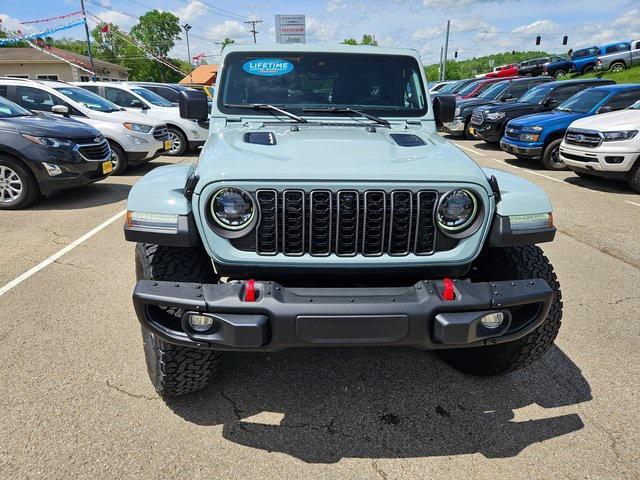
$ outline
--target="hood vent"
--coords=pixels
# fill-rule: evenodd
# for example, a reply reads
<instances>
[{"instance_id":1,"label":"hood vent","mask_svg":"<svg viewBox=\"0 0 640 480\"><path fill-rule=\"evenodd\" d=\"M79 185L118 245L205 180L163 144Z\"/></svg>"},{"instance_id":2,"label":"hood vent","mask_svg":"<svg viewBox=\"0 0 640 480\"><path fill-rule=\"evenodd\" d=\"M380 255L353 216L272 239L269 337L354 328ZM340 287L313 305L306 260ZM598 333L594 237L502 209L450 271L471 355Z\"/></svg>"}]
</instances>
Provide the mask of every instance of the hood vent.
<instances>
[{"instance_id":1,"label":"hood vent","mask_svg":"<svg viewBox=\"0 0 640 480\"><path fill-rule=\"evenodd\" d=\"M261 145L276 145L276 138L274 133L270 132L248 132L244 134L244 141L245 143Z\"/></svg>"},{"instance_id":2,"label":"hood vent","mask_svg":"<svg viewBox=\"0 0 640 480\"><path fill-rule=\"evenodd\" d=\"M406 147L410 147L421 146L426 145L425 141L420 137L416 135L412 134L398 134L394 133L389 136L400 146Z\"/></svg>"}]
</instances>

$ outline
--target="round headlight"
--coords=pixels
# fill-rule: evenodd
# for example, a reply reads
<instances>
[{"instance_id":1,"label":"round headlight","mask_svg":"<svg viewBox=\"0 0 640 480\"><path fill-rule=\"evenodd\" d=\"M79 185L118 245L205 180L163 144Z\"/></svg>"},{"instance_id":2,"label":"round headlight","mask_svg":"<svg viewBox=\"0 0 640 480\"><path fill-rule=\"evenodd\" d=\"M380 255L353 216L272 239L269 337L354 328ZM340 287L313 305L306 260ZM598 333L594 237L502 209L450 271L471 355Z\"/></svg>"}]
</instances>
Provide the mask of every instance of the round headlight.
<instances>
[{"instance_id":1,"label":"round headlight","mask_svg":"<svg viewBox=\"0 0 640 480\"><path fill-rule=\"evenodd\" d=\"M452 233L461 231L470 226L475 219L478 209L478 205L475 196L466 190L458 189L447 192L440 199L437 212L437 221L440 228L448 232Z\"/></svg>"},{"instance_id":2,"label":"round headlight","mask_svg":"<svg viewBox=\"0 0 640 480\"><path fill-rule=\"evenodd\" d=\"M216 223L226 229L233 230L238 230L243 228L251 222L255 215L255 211L253 201L249 194L243 190L236 188L222 188L213 196L210 207L212 216Z\"/></svg>"}]
</instances>

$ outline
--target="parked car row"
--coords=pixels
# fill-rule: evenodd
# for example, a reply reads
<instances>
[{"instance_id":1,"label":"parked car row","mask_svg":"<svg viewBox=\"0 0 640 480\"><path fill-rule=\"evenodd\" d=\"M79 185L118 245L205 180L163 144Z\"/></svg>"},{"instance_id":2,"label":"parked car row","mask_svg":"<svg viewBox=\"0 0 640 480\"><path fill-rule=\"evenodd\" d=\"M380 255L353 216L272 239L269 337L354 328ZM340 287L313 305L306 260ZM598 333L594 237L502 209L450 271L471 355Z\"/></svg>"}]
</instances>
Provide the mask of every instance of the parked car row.
<instances>
[{"instance_id":1,"label":"parked car row","mask_svg":"<svg viewBox=\"0 0 640 480\"><path fill-rule=\"evenodd\" d=\"M0 81L0 209L14 209L26 207L40 195L48 196L61 190L97 181L109 175L121 174L130 166L146 163L161 155L181 155L204 144L208 133L208 123L181 119L178 107L165 97L170 95L175 101L180 91L188 87L159 84L143 84L159 91L163 96L135 83L97 82L92 83L47 81L2 77Z\"/></svg>"}]
</instances>

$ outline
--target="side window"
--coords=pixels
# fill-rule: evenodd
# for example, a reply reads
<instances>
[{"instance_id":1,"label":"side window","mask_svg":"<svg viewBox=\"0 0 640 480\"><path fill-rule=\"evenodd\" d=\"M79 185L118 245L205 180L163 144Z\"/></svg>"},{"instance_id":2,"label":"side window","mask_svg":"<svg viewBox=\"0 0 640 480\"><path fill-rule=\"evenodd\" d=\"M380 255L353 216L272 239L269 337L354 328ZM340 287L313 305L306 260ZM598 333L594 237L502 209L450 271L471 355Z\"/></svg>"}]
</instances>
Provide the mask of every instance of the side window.
<instances>
[{"instance_id":1,"label":"side window","mask_svg":"<svg viewBox=\"0 0 640 480\"><path fill-rule=\"evenodd\" d=\"M564 102L566 100L581 90L583 90L577 86L571 86L569 87L564 87L558 88L553 91L550 96L551 99L556 100L560 103Z\"/></svg>"},{"instance_id":2,"label":"side window","mask_svg":"<svg viewBox=\"0 0 640 480\"><path fill-rule=\"evenodd\" d=\"M5 85L0 85L0 96L6 98L7 96L7 86Z\"/></svg>"},{"instance_id":3,"label":"side window","mask_svg":"<svg viewBox=\"0 0 640 480\"><path fill-rule=\"evenodd\" d=\"M640 50L640 41L638 41L635 43L635 47L633 48Z\"/></svg>"},{"instance_id":4,"label":"side window","mask_svg":"<svg viewBox=\"0 0 640 480\"><path fill-rule=\"evenodd\" d=\"M47 92L36 88L24 86L17 86L16 89L17 103L18 103L25 108L30 110L51 112L52 107L57 104L53 96Z\"/></svg>"},{"instance_id":5,"label":"side window","mask_svg":"<svg viewBox=\"0 0 640 480\"><path fill-rule=\"evenodd\" d=\"M611 108L611 110L619 110L624 109L630 106L640 99L640 90L636 90L634 91L624 92L617 95L606 101L604 105Z\"/></svg>"},{"instance_id":6,"label":"side window","mask_svg":"<svg viewBox=\"0 0 640 480\"><path fill-rule=\"evenodd\" d=\"M514 82L509 89L508 92L511 98L518 98L524 94L530 87L534 85L532 82Z\"/></svg>"},{"instance_id":7,"label":"side window","mask_svg":"<svg viewBox=\"0 0 640 480\"><path fill-rule=\"evenodd\" d=\"M178 103L179 101L179 97L178 92L177 92L172 89L165 87L157 87L156 93L163 97L170 102L174 103Z\"/></svg>"},{"instance_id":8,"label":"side window","mask_svg":"<svg viewBox=\"0 0 640 480\"><path fill-rule=\"evenodd\" d=\"M138 106L140 102L135 96L128 92L117 88L109 87L105 87L105 97L112 102L119 106L124 107L134 107Z\"/></svg>"},{"instance_id":9,"label":"side window","mask_svg":"<svg viewBox=\"0 0 640 480\"><path fill-rule=\"evenodd\" d=\"M96 94L99 94L99 87L96 85L82 85L82 89L83 88L87 90Z\"/></svg>"}]
</instances>

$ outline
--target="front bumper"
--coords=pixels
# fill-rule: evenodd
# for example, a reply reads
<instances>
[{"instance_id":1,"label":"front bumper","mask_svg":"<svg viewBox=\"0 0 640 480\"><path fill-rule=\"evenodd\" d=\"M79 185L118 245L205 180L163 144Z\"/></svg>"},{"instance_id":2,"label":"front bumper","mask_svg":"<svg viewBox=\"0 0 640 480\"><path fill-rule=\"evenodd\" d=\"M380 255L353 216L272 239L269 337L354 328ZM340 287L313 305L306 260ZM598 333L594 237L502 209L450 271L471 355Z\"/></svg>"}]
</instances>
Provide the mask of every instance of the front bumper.
<instances>
[{"instance_id":1,"label":"front bumper","mask_svg":"<svg viewBox=\"0 0 640 480\"><path fill-rule=\"evenodd\" d=\"M509 153L511 153L519 157L521 157L533 159L537 159L541 158L543 150L543 146L521 146L504 139L500 141L500 145L501 149Z\"/></svg>"},{"instance_id":2,"label":"front bumper","mask_svg":"<svg viewBox=\"0 0 640 480\"><path fill-rule=\"evenodd\" d=\"M444 281L421 281L410 287L388 288L288 288L269 281L255 281L255 302L244 301L248 282L237 281L224 284L209 284L139 281L134 289L133 300L138 319L143 326L170 343L194 347L221 350L273 351L294 347L375 345L406 346L427 349L457 348L489 345L515 340L524 336L540 325L546 318L554 292L543 279L475 283L460 281L454 282L455 300L443 300ZM198 333L190 328L187 318L191 313L204 314L213 317L214 325L208 333ZM505 320L497 329L488 329L480 323L481 316L494 312L504 312ZM160 306L179 308L185 312L180 322L167 314Z\"/></svg>"},{"instance_id":3,"label":"front bumper","mask_svg":"<svg viewBox=\"0 0 640 480\"><path fill-rule=\"evenodd\" d=\"M465 124L464 119L455 119L451 122L447 122L443 123L442 128L445 132L452 134L462 134L465 128Z\"/></svg>"},{"instance_id":4,"label":"front bumper","mask_svg":"<svg viewBox=\"0 0 640 480\"><path fill-rule=\"evenodd\" d=\"M481 124L475 124L471 121L471 126L474 130L474 135L488 142L494 143L500 141L502 134L502 125L500 124L488 122L486 120Z\"/></svg>"},{"instance_id":5,"label":"front bumper","mask_svg":"<svg viewBox=\"0 0 640 480\"><path fill-rule=\"evenodd\" d=\"M592 174L605 177L608 176L615 178L628 172L640 156L639 152L632 152L623 150L606 152L573 148L563 143L560 147L560 157L570 168L574 168Z\"/></svg>"}]
</instances>

